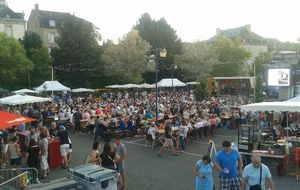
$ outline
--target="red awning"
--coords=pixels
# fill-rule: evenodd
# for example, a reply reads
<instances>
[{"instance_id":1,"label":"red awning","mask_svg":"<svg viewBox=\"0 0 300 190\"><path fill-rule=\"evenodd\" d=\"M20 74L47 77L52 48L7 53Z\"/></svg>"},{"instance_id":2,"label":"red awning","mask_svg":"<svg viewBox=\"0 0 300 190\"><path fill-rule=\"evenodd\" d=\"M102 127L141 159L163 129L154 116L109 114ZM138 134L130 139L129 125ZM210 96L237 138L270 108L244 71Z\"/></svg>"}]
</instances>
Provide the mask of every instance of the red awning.
<instances>
[{"instance_id":1,"label":"red awning","mask_svg":"<svg viewBox=\"0 0 300 190\"><path fill-rule=\"evenodd\" d=\"M6 112L0 111L0 129L2 129L9 128L9 127L23 123L25 123L30 122L36 120L31 118L30 118L22 116L22 115Z\"/></svg>"}]
</instances>

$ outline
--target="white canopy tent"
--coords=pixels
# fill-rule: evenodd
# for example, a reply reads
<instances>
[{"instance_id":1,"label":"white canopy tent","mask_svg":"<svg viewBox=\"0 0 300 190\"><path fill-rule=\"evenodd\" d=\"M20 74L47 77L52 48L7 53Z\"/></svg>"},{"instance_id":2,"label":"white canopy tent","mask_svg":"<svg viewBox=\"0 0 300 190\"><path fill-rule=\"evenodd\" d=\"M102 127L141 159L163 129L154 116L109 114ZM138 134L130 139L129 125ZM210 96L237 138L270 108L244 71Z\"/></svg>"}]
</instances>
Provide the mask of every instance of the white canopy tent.
<instances>
[{"instance_id":1,"label":"white canopy tent","mask_svg":"<svg viewBox=\"0 0 300 190\"><path fill-rule=\"evenodd\" d=\"M131 88L136 88L140 87L136 84L126 84L122 85L118 85L120 86L117 88L122 88L126 89Z\"/></svg>"},{"instance_id":2,"label":"white canopy tent","mask_svg":"<svg viewBox=\"0 0 300 190\"><path fill-rule=\"evenodd\" d=\"M37 93L39 92L28 89L21 89L19 90L14 91L11 93L18 94L28 94L26 93L39 94Z\"/></svg>"},{"instance_id":3,"label":"white canopy tent","mask_svg":"<svg viewBox=\"0 0 300 190\"><path fill-rule=\"evenodd\" d=\"M163 79L157 83L157 86L160 87L185 87L186 85L186 84L182 82L175 78L171 79L173 78L165 78L167 79ZM153 84L154 86L155 88L155 83Z\"/></svg>"},{"instance_id":4,"label":"white canopy tent","mask_svg":"<svg viewBox=\"0 0 300 190\"><path fill-rule=\"evenodd\" d=\"M34 88L37 92L50 91L70 91L71 89L63 85L57 81L45 81L43 84L38 87Z\"/></svg>"},{"instance_id":5,"label":"white canopy tent","mask_svg":"<svg viewBox=\"0 0 300 190\"><path fill-rule=\"evenodd\" d=\"M108 85L110 86L105 86L105 88L119 88L120 85Z\"/></svg>"},{"instance_id":6,"label":"white canopy tent","mask_svg":"<svg viewBox=\"0 0 300 190\"><path fill-rule=\"evenodd\" d=\"M300 95L298 96L297 96L288 100L284 101L287 102L300 102Z\"/></svg>"},{"instance_id":7,"label":"white canopy tent","mask_svg":"<svg viewBox=\"0 0 300 190\"><path fill-rule=\"evenodd\" d=\"M96 91L92 89L82 88L76 88L78 89L74 89L70 90L74 93L88 92L94 92Z\"/></svg>"},{"instance_id":8,"label":"white canopy tent","mask_svg":"<svg viewBox=\"0 0 300 190\"><path fill-rule=\"evenodd\" d=\"M139 85L138 84L138 88L155 88L155 85L147 84L148 83L144 83Z\"/></svg>"},{"instance_id":9,"label":"white canopy tent","mask_svg":"<svg viewBox=\"0 0 300 190\"><path fill-rule=\"evenodd\" d=\"M50 98L45 98L33 96L25 95L16 94L16 95L11 96L0 99L0 104L11 105L19 105L23 104L32 103L43 102L52 101L52 99Z\"/></svg>"},{"instance_id":10,"label":"white canopy tent","mask_svg":"<svg viewBox=\"0 0 300 190\"><path fill-rule=\"evenodd\" d=\"M299 112L300 110L300 102L292 102L286 101L284 102L265 102L249 104L245 105L241 105L241 110L244 111L268 111L283 112L287 111L292 112Z\"/></svg>"}]
</instances>

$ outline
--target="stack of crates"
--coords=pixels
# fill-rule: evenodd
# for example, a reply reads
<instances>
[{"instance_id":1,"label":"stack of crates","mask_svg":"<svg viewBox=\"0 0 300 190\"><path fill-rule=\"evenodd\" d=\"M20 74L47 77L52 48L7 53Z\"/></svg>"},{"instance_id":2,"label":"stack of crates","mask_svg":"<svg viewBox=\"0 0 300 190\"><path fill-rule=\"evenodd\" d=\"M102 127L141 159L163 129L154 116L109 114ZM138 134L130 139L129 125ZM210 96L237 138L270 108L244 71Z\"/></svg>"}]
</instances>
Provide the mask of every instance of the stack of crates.
<instances>
[{"instance_id":1,"label":"stack of crates","mask_svg":"<svg viewBox=\"0 0 300 190\"><path fill-rule=\"evenodd\" d=\"M117 173L116 171L104 168L100 166L93 164L85 164L87 165L82 165L69 170L69 172L74 180L80 184L86 190L117 190L117 179L118 181Z\"/></svg>"}]
</instances>

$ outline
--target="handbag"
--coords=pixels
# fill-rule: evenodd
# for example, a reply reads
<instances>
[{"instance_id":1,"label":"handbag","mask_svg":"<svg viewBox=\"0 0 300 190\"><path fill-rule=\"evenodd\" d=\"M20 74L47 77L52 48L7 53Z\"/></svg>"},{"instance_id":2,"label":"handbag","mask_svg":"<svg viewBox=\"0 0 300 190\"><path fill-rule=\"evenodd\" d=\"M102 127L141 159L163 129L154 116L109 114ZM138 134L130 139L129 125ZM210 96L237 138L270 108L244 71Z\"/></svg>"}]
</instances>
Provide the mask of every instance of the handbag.
<instances>
[{"instance_id":1,"label":"handbag","mask_svg":"<svg viewBox=\"0 0 300 190\"><path fill-rule=\"evenodd\" d=\"M262 174L262 166L260 163L260 177L259 184L254 185L250 186L250 190L261 190L261 186Z\"/></svg>"}]
</instances>

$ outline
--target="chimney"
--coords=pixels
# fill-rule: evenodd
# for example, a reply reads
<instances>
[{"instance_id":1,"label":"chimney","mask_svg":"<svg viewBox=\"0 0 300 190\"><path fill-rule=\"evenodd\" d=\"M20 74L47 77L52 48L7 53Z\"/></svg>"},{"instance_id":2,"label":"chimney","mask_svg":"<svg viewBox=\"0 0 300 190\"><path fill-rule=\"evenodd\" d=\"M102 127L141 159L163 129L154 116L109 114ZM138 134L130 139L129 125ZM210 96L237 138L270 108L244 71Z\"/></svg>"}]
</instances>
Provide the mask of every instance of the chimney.
<instances>
[{"instance_id":1,"label":"chimney","mask_svg":"<svg viewBox=\"0 0 300 190\"><path fill-rule=\"evenodd\" d=\"M35 4L35 10L39 10L39 4Z\"/></svg>"},{"instance_id":2,"label":"chimney","mask_svg":"<svg viewBox=\"0 0 300 190\"><path fill-rule=\"evenodd\" d=\"M244 26L246 30L250 33L251 33L251 25L249 24Z\"/></svg>"},{"instance_id":3,"label":"chimney","mask_svg":"<svg viewBox=\"0 0 300 190\"><path fill-rule=\"evenodd\" d=\"M216 31L216 35L222 34L220 33L223 31L219 28L217 28Z\"/></svg>"}]
</instances>

